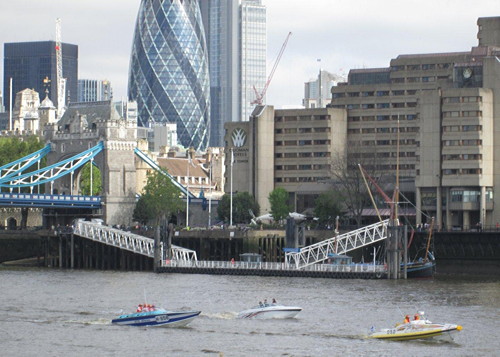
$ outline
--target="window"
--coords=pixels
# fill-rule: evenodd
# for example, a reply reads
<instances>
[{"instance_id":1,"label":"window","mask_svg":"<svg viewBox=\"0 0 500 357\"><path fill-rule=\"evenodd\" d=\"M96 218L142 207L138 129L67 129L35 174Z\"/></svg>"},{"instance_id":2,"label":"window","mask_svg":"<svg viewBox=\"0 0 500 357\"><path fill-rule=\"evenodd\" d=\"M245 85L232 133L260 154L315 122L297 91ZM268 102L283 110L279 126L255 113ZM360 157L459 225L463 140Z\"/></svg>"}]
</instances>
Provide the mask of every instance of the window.
<instances>
[{"instance_id":1,"label":"window","mask_svg":"<svg viewBox=\"0 0 500 357\"><path fill-rule=\"evenodd\" d=\"M378 96L387 96L389 95L389 91L377 91L376 94Z\"/></svg>"},{"instance_id":2,"label":"window","mask_svg":"<svg viewBox=\"0 0 500 357\"><path fill-rule=\"evenodd\" d=\"M390 106L390 104L388 103L377 103L377 108L380 109L389 108Z\"/></svg>"},{"instance_id":3,"label":"window","mask_svg":"<svg viewBox=\"0 0 500 357\"><path fill-rule=\"evenodd\" d=\"M460 97L446 97L448 98L444 98L444 103L459 103L460 101Z\"/></svg>"}]
</instances>

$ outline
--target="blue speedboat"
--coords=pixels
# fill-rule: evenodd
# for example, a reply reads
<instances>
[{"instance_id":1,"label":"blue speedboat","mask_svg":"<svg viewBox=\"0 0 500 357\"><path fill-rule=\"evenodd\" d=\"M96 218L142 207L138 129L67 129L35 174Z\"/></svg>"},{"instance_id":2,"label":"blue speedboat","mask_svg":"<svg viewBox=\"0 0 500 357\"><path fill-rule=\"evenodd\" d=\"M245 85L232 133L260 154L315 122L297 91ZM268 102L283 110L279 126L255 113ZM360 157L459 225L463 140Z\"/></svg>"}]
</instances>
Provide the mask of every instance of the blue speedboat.
<instances>
[{"instance_id":1,"label":"blue speedboat","mask_svg":"<svg viewBox=\"0 0 500 357\"><path fill-rule=\"evenodd\" d=\"M161 309L155 309L151 311L145 311L121 315L117 318L112 320L113 324L121 325L140 326L169 327L181 327L185 326L200 314L202 311L172 311Z\"/></svg>"}]
</instances>

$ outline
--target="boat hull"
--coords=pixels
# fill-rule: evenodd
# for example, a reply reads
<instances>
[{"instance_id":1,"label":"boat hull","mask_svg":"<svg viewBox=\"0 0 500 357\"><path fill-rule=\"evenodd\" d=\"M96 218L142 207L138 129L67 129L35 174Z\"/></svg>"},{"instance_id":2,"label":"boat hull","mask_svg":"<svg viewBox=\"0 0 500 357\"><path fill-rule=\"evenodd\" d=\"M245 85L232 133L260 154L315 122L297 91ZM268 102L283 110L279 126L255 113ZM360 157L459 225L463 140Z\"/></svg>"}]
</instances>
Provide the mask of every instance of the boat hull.
<instances>
[{"instance_id":1,"label":"boat hull","mask_svg":"<svg viewBox=\"0 0 500 357\"><path fill-rule=\"evenodd\" d=\"M429 278L433 277L435 272L436 266L435 261L431 261L427 262L422 262L408 263L407 266L407 278Z\"/></svg>"},{"instance_id":2,"label":"boat hull","mask_svg":"<svg viewBox=\"0 0 500 357\"><path fill-rule=\"evenodd\" d=\"M242 311L238 314L238 318L266 319L285 319L294 318L298 313L302 311L302 307L277 306L271 306L260 308L258 307Z\"/></svg>"},{"instance_id":3,"label":"boat hull","mask_svg":"<svg viewBox=\"0 0 500 357\"><path fill-rule=\"evenodd\" d=\"M202 312L200 311L170 311L160 310L162 311L143 312L124 315L112 320L112 324L134 326L169 327L182 327L188 324Z\"/></svg>"},{"instance_id":4,"label":"boat hull","mask_svg":"<svg viewBox=\"0 0 500 357\"><path fill-rule=\"evenodd\" d=\"M384 329L379 332L376 332L369 335L368 338L397 341L411 340L422 339L427 339L437 337L446 334L446 335L460 331L462 328L461 326L452 324L440 325L435 324L427 327L424 326L416 328L400 329L396 328L392 329Z\"/></svg>"}]
</instances>

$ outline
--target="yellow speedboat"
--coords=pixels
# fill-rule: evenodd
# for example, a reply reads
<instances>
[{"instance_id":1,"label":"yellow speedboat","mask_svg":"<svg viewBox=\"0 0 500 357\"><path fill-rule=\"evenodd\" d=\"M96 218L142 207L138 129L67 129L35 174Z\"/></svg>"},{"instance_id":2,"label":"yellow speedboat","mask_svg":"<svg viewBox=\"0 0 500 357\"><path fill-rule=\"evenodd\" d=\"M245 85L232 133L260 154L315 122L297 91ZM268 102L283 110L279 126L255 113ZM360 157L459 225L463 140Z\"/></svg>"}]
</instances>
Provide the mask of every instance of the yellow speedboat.
<instances>
[{"instance_id":1,"label":"yellow speedboat","mask_svg":"<svg viewBox=\"0 0 500 357\"><path fill-rule=\"evenodd\" d=\"M431 338L439 336L449 335L462 330L462 326L454 324L445 323L445 324L434 323L424 318L424 312L420 312L415 315L415 319L410 321L409 316L407 315L404 323L398 324L393 328L387 328L373 332L366 337L371 338L400 341L406 340L423 339Z\"/></svg>"}]
</instances>

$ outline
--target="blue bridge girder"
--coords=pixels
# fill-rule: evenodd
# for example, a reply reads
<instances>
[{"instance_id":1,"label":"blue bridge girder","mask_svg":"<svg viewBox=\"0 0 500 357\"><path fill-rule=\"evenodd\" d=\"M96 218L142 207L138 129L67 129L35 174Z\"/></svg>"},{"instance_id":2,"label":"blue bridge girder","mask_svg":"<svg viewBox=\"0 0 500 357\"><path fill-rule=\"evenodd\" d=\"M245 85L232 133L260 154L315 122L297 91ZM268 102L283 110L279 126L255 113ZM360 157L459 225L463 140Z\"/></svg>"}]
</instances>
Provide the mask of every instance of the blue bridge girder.
<instances>
[{"instance_id":1,"label":"blue bridge girder","mask_svg":"<svg viewBox=\"0 0 500 357\"><path fill-rule=\"evenodd\" d=\"M62 195L44 194L12 193L0 193L0 206L8 205L14 207L29 207L52 208L75 208L98 209L102 207L101 196Z\"/></svg>"},{"instance_id":2,"label":"blue bridge girder","mask_svg":"<svg viewBox=\"0 0 500 357\"><path fill-rule=\"evenodd\" d=\"M36 163L39 163L43 157L45 157L51 150L51 145L49 144L43 148L37 151L17 160L7 164L0 167L0 181L10 177L22 174L24 170L28 169L30 167Z\"/></svg>"},{"instance_id":3,"label":"blue bridge girder","mask_svg":"<svg viewBox=\"0 0 500 357\"><path fill-rule=\"evenodd\" d=\"M104 149L104 145L102 141L97 145L85 151L74 156L54 164L35 171L25 173L19 172L16 174L11 174L5 177L0 178L0 187L15 189L30 187L31 188L35 186L44 184L53 181L73 172L85 164L89 161ZM37 160L41 160L41 156Z\"/></svg>"},{"instance_id":4,"label":"blue bridge girder","mask_svg":"<svg viewBox=\"0 0 500 357\"><path fill-rule=\"evenodd\" d=\"M165 170L161 168L158 164L139 149L135 147L134 153L151 167L162 174L168 177L175 186L180 189L182 193L192 199L197 198L189 191L188 191L186 187L181 184L172 176Z\"/></svg>"}]
</instances>

